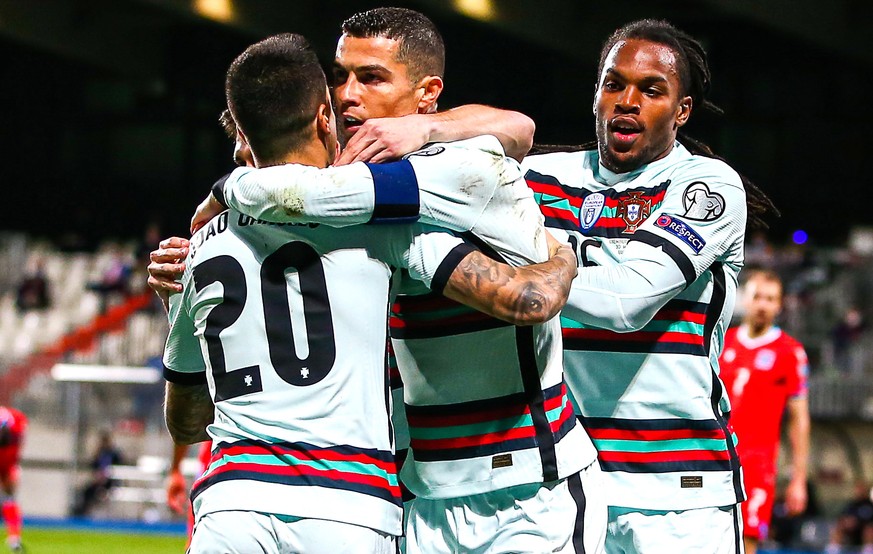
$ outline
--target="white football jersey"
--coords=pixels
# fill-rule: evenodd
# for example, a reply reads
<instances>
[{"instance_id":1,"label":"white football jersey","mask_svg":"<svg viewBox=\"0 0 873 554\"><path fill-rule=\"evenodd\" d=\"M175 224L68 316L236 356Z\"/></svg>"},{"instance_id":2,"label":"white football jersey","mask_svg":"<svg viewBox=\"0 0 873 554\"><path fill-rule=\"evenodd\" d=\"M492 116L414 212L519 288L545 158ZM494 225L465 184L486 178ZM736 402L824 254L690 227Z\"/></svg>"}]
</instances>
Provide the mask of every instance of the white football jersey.
<instances>
[{"instance_id":1,"label":"white football jersey","mask_svg":"<svg viewBox=\"0 0 873 554\"><path fill-rule=\"evenodd\" d=\"M624 174L614 174L600 165L596 151L535 155L524 159L525 176L550 228L566 232L577 250L581 265L562 315L565 373L580 419L597 446L602 469L609 485L608 499L611 506L658 510L681 510L732 505L744 499L734 438L727 422L727 398L718 374L718 358L735 300L738 273L742 267L746 209L745 193L739 175L721 160L691 154L678 142L667 156Z\"/></svg>"},{"instance_id":2,"label":"white football jersey","mask_svg":"<svg viewBox=\"0 0 873 554\"><path fill-rule=\"evenodd\" d=\"M543 325L518 328L412 286L406 286L392 308L391 336L403 384L411 448L402 471L403 482L416 496L444 498L477 494L515 485L557 480L573 474L595 461L596 454L590 440L576 423L563 381L559 322L555 319ZM462 141L434 144L407 156L403 161L383 164L355 164L322 170L287 165L263 170L237 169L224 185L224 196L229 206L262 218L280 221L317 221L337 225L367 222L380 223L417 218L455 230L485 252L516 266L545 261L548 252L541 215L515 161L505 157L499 141L490 135ZM315 189L305 186L316 181Z\"/></svg>"},{"instance_id":3,"label":"white football jersey","mask_svg":"<svg viewBox=\"0 0 873 554\"><path fill-rule=\"evenodd\" d=\"M437 274L449 273L470 248L459 237L413 225L338 229L315 224L291 225L268 224L227 210L193 236L183 278L184 293L171 297L171 326L164 357L167 380L183 383L206 378L215 406L215 421L207 429L213 440L213 455L206 473L195 483L192 493L196 515L223 510L247 510L300 517L328 519L365 526L395 535L401 532L401 503L392 449L385 350L388 306L396 267L408 268L408 273L430 285Z\"/></svg>"}]
</instances>

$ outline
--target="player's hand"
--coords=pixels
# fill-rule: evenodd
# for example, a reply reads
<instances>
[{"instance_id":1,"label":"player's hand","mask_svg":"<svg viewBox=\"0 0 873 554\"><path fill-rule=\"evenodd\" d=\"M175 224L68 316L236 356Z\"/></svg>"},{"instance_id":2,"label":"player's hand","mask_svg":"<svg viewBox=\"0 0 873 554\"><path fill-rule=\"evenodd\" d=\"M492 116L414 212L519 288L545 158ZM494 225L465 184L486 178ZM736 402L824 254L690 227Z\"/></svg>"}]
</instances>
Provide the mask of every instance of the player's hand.
<instances>
[{"instance_id":1,"label":"player's hand","mask_svg":"<svg viewBox=\"0 0 873 554\"><path fill-rule=\"evenodd\" d=\"M173 471L169 476L166 490L167 496L167 506L174 512L178 514L184 514L188 508L188 494L187 483L183 475L177 471Z\"/></svg>"},{"instance_id":2,"label":"player's hand","mask_svg":"<svg viewBox=\"0 0 873 554\"><path fill-rule=\"evenodd\" d=\"M213 218L218 215L226 209L215 197L211 192L207 198L199 204L191 221L190 230L192 235L207 223Z\"/></svg>"},{"instance_id":3,"label":"player's hand","mask_svg":"<svg viewBox=\"0 0 873 554\"><path fill-rule=\"evenodd\" d=\"M413 114L407 116L391 118L376 118L365 121L349 141L333 165L343 165L361 161L366 161L376 163L397 159L420 148L430 140L430 132L424 115Z\"/></svg>"},{"instance_id":4,"label":"player's hand","mask_svg":"<svg viewBox=\"0 0 873 554\"><path fill-rule=\"evenodd\" d=\"M788 515L793 516L799 515L805 511L807 504L807 489L805 479L792 479L787 486L785 493L785 503Z\"/></svg>"},{"instance_id":5,"label":"player's hand","mask_svg":"<svg viewBox=\"0 0 873 554\"><path fill-rule=\"evenodd\" d=\"M176 281L181 276L185 269L184 260L188 253L189 240L178 237L173 237L161 241L158 249L150 252L150 263L147 268L149 273L148 284L166 304L170 295L182 291L182 285Z\"/></svg>"}]
</instances>

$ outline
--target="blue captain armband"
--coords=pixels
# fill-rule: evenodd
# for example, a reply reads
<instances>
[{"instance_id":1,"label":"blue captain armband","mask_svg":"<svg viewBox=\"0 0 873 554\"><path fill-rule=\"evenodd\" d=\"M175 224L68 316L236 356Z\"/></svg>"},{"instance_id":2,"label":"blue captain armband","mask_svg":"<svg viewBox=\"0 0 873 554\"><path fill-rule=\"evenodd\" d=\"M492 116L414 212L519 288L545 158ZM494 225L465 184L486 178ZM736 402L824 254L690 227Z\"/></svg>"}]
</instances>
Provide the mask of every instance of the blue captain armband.
<instances>
[{"instance_id":1,"label":"blue captain armband","mask_svg":"<svg viewBox=\"0 0 873 554\"><path fill-rule=\"evenodd\" d=\"M374 207L372 217L368 223L375 224L400 224L413 223L419 220L420 199L417 178L410 162L406 160L381 164L366 164L373 178L374 188Z\"/></svg>"}]
</instances>

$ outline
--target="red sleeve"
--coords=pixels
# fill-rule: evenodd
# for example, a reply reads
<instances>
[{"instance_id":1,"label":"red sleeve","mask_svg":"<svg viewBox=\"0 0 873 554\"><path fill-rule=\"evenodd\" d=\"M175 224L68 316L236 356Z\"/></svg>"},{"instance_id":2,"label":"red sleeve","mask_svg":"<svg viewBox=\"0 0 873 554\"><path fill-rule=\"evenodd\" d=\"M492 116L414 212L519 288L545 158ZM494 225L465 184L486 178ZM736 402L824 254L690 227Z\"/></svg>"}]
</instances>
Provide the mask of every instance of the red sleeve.
<instances>
[{"instance_id":1,"label":"red sleeve","mask_svg":"<svg viewBox=\"0 0 873 554\"><path fill-rule=\"evenodd\" d=\"M807 396L808 384L808 360L805 351L800 343L791 338L787 346L789 350L789 359L791 363L786 365L787 379L787 388L788 398L804 398Z\"/></svg>"}]
</instances>

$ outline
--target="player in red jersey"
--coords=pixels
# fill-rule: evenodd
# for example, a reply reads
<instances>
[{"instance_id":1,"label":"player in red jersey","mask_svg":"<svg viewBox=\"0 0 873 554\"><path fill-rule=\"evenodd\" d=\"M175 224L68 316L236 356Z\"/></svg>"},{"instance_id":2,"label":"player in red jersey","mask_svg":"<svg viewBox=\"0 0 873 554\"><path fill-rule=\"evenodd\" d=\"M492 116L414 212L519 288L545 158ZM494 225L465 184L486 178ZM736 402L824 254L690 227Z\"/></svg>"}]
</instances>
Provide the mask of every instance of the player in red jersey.
<instances>
[{"instance_id":1,"label":"player in red jersey","mask_svg":"<svg viewBox=\"0 0 873 554\"><path fill-rule=\"evenodd\" d=\"M27 423L27 419L23 413L13 408L0 406L0 509L7 528L7 544L13 552L22 552L21 540L22 520L21 511L15 497L20 472L19 465L20 452Z\"/></svg>"},{"instance_id":2,"label":"player in red jersey","mask_svg":"<svg viewBox=\"0 0 873 554\"><path fill-rule=\"evenodd\" d=\"M747 554L755 554L758 540L766 537L772 509L776 478L776 470L782 415L786 412L792 464L791 480L785 492L786 504L789 514L796 515L805 509L807 501L806 486L810 422L807 397L807 357L801 344L773 324L782 305L782 284L778 276L770 271L754 271L747 281L743 300L746 311L741 326L729 329L726 334L724 349L720 359L721 377L728 392L732 407L730 421L738 437L737 449L742 463L748 500L742 504L745 550Z\"/></svg>"},{"instance_id":3,"label":"player in red jersey","mask_svg":"<svg viewBox=\"0 0 873 554\"><path fill-rule=\"evenodd\" d=\"M167 495L167 506L173 511L179 514L187 514L187 536L189 545L193 533L194 521L193 509L189 497L190 489L181 468L182 462L187 456L189 445L174 445L173 456L169 472L166 491ZM209 463L211 452L211 441L204 441L198 444L199 449L197 458L199 463L197 478L202 475Z\"/></svg>"}]
</instances>

